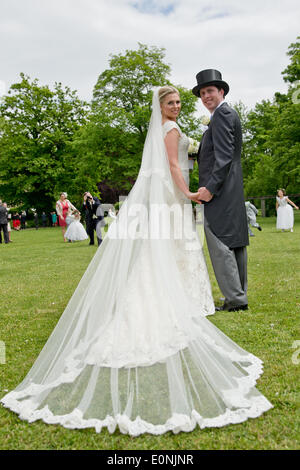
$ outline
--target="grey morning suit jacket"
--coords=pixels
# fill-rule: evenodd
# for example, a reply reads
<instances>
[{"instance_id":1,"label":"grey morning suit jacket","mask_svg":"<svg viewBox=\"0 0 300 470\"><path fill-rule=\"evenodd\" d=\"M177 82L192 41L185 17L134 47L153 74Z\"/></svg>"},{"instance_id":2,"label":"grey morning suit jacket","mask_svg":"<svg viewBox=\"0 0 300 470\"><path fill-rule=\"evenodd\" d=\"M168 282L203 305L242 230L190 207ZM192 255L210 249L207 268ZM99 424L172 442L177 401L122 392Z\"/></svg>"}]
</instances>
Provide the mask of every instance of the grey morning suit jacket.
<instances>
[{"instance_id":1,"label":"grey morning suit jacket","mask_svg":"<svg viewBox=\"0 0 300 470\"><path fill-rule=\"evenodd\" d=\"M242 134L240 120L236 111L224 103L215 110L209 126L202 138L198 154L199 178L199 187L206 187L214 196L212 200L204 205L204 214L213 233L226 245L230 248L236 248L245 246L249 244L248 230L243 188L243 182L241 160Z\"/></svg>"}]
</instances>

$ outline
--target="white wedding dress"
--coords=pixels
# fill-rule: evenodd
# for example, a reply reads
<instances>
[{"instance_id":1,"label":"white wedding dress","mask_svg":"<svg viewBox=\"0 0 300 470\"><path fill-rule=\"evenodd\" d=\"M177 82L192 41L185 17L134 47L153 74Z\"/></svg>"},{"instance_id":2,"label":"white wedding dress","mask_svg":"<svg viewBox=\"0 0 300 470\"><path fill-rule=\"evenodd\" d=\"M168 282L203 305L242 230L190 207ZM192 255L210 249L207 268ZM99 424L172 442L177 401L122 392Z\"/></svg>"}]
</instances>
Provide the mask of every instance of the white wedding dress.
<instances>
[{"instance_id":1,"label":"white wedding dress","mask_svg":"<svg viewBox=\"0 0 300 470\"><path fill-rule=\"evenodd\" d=\"M1 399L1 404L19 414L20 418L30 422L40 419L47 423L58 423L67 428L94 428L99 433L105 426L112 434L118 425L121 432L136 436L143 433L160 434L167 432L191 431L197 426L204 428L243 422L248 418L255 418L273 406L254 386L262 371L262 361L239 347L214 326L206 317L214 312L214 305L206 266L200 241L195 229L190 203L174 185L171 177L163 137L175 126L180 134L178 159L183 175L188 183L188 138L182 134L175 122L167 121L162 128L160 109L156 90L153 100L153 111L145 146L141 168L137 181L112 224L49 339L30 371L20 385ZM157 214L157 207L174 208L167 225L168 210ZM159 232L162 226L169 227L169 236ZM187 216L180 210L187 207Z\"/></svg>"},{"instance_id":2,"label":"white wedding dress","mask_svg":"<svg viewBox=\"0 0 300 470\"><path fill-rule=\"evenodd\" d=\"M289 204L287 200L288 199L287 195L282 198L281 198L277 196L276 198L278 205L277 213L276 228L284 230L285 229L289 230L293 228L294 222L294 217L293 208Z\"/></svg>"},{"instance_id":3,"label":"white wedding dress","mask_svg":"<svg viewBox=\"0 0 300 470\"><path fill-rule=\"evenodd\" d=\"M68 216L70 217L72 221L69 225L65 233L65 238L69 240L74 242L77 241L81 241L85 240L89 238L85 229L81 223L79 219L78 219L73 216Z\"/></svg>"}]
</instances>

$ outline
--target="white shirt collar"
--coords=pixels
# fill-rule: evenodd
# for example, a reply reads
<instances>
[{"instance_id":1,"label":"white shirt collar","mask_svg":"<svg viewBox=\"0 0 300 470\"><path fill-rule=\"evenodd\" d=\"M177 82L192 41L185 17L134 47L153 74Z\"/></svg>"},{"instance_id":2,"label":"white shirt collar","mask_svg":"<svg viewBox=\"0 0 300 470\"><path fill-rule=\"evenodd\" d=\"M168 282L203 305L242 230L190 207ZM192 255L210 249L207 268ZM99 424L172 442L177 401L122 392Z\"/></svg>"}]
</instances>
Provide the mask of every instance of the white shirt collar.
<instances>
[{"instance_id":1,"label":"white shirt collar","mask_svg":"<svg viewBox=\"0 0 300 470\"><path fill-rule=\"evenodd\" d=\"M222 105L227 102L224 100L219 103L219 104L212 113L211 115L211 119L213 115L216 110L217 109Z\"/></svg>"}]
</instances>

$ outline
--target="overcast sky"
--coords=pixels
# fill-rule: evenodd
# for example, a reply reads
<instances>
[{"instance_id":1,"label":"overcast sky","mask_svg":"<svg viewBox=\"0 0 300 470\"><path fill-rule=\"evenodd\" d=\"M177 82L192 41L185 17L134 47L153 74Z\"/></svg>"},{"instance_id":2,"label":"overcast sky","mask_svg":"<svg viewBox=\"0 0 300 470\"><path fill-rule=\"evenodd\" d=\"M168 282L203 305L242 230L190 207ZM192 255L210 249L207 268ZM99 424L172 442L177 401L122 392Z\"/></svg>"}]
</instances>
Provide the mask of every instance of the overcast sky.
<instances>
[{"instance_id":1,"label":"overcast sky","mask_svg":"<svg viewBox=\"0 0 300 470\"><path fill-rule=\"evenodd\" d=\"M138 49L138 42L166 48L165 61L170 64L172 70L171 81L191 89L196 83L195 75L202 69L213 68L220 70L231 88L227 101L234 103L241 100L250 108L263 99L271 99L276 91L286 92L287 86L283 81L281 73L290 60L286 55L288 47L299 36L300 0L118 0L0 0L0 94L4 93L12 83L18 81L20 72L39 79L41 84L47 84L52 88L55 81L77 90L79 97L89 101L99 74L108 68L109 54L123 53L127 49Z\"/></svg>"}]
</instances>

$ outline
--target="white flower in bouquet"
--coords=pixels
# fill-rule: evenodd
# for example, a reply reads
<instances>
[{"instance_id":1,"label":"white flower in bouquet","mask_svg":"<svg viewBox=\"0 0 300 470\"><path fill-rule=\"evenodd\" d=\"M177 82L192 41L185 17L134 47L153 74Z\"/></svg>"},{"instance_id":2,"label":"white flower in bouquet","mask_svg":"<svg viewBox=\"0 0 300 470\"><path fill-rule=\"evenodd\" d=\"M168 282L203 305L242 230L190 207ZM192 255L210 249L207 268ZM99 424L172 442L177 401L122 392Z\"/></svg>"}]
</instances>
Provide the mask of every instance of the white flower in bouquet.
<instances>
[{"instance_id":1,"label":"white flower in bouquet","mask_svg":"<svg viewBox=\"0 0 300 470\"><path fill-rule=\"evenodd\" d=\"M199 148L200 142L196 141L196 140L189 137L190 144L189 145L188 152L189 154L193 154L197 153Z\"/></svg>"},{"instance_id":2,"label":"white flower in bouquet","mask_svg":"<svg viewBox=\"0 0 300 470\"><path fill-rule=\"evenodd\" d=\"M210 122L210 118L207 116L203 116L201 119L201 123L206 126L208 126L208 125Z\"/></svg>"}]
</instances>

